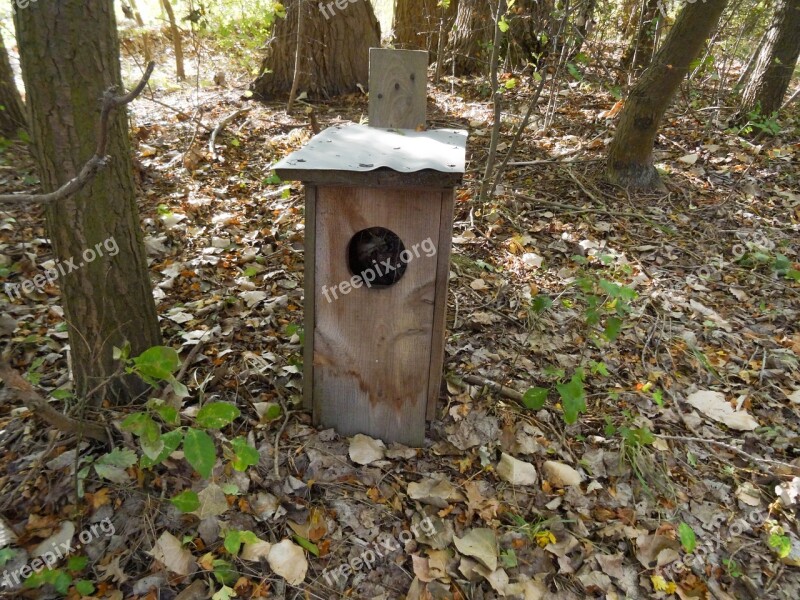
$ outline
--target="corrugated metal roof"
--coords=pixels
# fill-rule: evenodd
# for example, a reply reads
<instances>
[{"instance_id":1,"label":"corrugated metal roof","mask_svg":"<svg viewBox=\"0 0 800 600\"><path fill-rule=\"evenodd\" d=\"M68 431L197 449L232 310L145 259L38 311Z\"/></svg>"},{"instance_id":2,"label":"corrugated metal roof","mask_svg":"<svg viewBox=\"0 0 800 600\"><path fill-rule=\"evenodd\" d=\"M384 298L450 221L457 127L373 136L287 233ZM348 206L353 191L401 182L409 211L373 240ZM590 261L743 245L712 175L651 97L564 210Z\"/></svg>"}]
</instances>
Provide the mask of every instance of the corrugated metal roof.
<instances>
[{"instance_id":1,"label":"corrugated metal roof","mask_svg":"<svg viewBox=\"0 0 800 600\"><path fill-rule=\"evenodd\" d=\"M350 171L365 172L386 167L401 173L411 173L428 169L446 173L464 173L467 133L463 130L444 129L425 131L375 128L354 124L331 127L312 138L305 147L291 154L274 165L273 169Z\"/></svg>"}]
</instances>

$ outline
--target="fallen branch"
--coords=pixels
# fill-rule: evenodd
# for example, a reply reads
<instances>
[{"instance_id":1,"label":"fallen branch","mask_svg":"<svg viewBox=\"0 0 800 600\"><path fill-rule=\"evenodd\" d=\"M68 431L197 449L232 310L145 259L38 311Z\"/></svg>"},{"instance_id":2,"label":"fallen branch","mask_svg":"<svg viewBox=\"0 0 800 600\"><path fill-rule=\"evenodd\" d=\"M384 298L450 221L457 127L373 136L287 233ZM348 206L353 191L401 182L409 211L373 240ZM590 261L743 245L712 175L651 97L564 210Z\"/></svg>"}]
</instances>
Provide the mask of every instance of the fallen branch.
<instances>
[{"instance_id":1,"label":"fallen branch","mask_svg":"<svg viewBox=\"0 0 800 600\"><path fill-rule=\"evenodd\" d=\"M800 466L785 462L772 459L766 459L752 455L730 444L714 440L697 437L677 436L656 434L657 437L667 440L671 440L687 442L695 442L718 446L743 457L752 462L775 465L800 472Z\"/></svg>"},{"instance_id":2,"label":"fallen branch","mask_svg":"<svg viewBox=\"0 0 800 600\"><path fill-rule=\"evenodd\" d=\"M43 194L8 194L0 195L0 204L45 204L52 203L76 194L93 181L98 172L109 164L111 157L106 155L108 140L108 123L110 114L113 110L131 102L140 95L150 77L155 66L155 62L150 62L142 78L135 88L127 94L120 96L115 96L116 86L107 89L103 96L103 104L101 109L100 128L95 154L84 165L77 176L71 179L55 191Z\"/></svg>"},{"instance_id":3,"label":"fallen branch","mask_svg":"<svg viewBox=\"0 0 800 600\"><path fill-rule=\"evenodd\" d=\"M91 439L105 443L111 442L104 427L97 423L72 418L63 414L56 410L6 361L0 359L0 377L5 383L8 388L16 391L19 398L26 407L36 416L50 425L63 432Z\"/></svg>"},{"instance_id":4,"label":"fallen branch","mask_svg":"<svg viewBox=\"0 0 800 600\"><path fill-rule=\"evenodd\" d=\"M215 127L210 137L208 149L214 161L218 160L219 156L216 151L215 145L216 137L220 134L227 124L237 118L237 117L250 111L250 108L244 108L230 114L222 119Z\"/></svg>"},{"instance_id":5,"label":"fallen branch","mask_svg":"<svg viewBox=\"0 0 800 600\"><path fill-rule=\"evenodd\" d=\"M514 389L476 375L467 375L461 378L465 382L474 385L484 386L506 398L514 401L524 407L523 398L523 394Z\"/></svg>"},{"instance_id":6,"label":"fallen branch","mask_svg":"<svg viewBox=\"0 0 800 600\"><path fill-rule=\"evenodd\" d=\"M624 216L641 219L650 222L652 219L643 214L605 209L593 208L587 208L574 205L534 198L517 192L512 194L518 198L537 204L579 213L587 213L604 214L610 216Z\"/></svg>"}]
</instances>

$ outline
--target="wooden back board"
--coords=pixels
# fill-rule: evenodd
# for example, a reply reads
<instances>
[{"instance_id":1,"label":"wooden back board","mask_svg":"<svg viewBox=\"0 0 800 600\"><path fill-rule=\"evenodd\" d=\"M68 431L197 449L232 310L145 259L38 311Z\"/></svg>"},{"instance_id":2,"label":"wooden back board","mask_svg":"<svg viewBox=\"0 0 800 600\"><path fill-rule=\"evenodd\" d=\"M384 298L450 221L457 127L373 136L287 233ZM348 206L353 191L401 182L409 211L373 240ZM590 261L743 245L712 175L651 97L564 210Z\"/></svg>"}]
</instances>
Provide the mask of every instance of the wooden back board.
<instances>
[{"instance_id":1,"label":"wooden back board","mask_svg":"<svg viewBox=\"0 0 800 600\"><path fill-rule=\"evenodd\" d=\"M371 48L369 57L370 61L369 90L369 126L374 127L408 129L414 130L424 128L426 124L426 106L427 96L426 92L428 57L428 51Z\"/></svg>"}]
</instances>

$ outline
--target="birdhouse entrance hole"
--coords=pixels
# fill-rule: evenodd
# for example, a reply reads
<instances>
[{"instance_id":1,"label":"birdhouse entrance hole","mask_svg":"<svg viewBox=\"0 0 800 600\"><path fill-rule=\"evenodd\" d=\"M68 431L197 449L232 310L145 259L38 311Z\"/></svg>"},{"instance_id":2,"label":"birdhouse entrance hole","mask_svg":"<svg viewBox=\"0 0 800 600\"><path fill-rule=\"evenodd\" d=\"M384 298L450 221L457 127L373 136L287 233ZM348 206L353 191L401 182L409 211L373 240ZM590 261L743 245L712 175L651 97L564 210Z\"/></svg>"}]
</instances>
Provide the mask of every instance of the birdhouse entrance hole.
<instances>
[{"instance_id":1,"label":"birdhouse entrance hole","mask_svg":"<svg viewBox=\"0 0 800 600\"><path fill-rule=\"evenodd\" d=\"M400 237L391 230L381 227L371 227L357 232L350 240L347 252L348 266L352 274L361 277L368 287L386 288L395 284L402 278L406 271L410 253L405 247Z\"/></svg>"}]
</instances>

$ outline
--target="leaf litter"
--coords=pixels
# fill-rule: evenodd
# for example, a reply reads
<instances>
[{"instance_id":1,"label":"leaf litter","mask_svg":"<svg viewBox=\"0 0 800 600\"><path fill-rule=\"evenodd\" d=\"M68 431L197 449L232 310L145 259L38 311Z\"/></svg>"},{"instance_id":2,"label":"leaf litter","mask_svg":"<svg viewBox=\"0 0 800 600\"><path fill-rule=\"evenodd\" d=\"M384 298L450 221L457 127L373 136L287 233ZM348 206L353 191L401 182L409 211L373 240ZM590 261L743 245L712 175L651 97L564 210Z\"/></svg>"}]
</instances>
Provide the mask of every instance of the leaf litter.
<instances>
[{"instance_id":1,"label":"leaf litter","mask_svg":"<svg viewBox=\"0 0 800 600\"><path fill-rule=\"evenodd\" d=\"M186 356L199 345L185 374L190 396L176 401L188 409L200 398L236 404L247 422L243 430L221 429L217 441L249 434L258 452L258 464L242 473L214 472L211 484L196 480L176 451L152 473L121 459L95 463L95 476L82 475L83 499L75 499L75 477L91 464L93 450L85 444L79 454L50 440L25 410L6 402L0 416L5 452L0 490L5 544L19 552L4 568L24 564L40 545L63 534L62 523L112 521L117 532L85 546L105 598L154 597L159 587L204 595L191 572L216 573L222 557L233 565L229 588L242 597L274 597L293 585L319 598L463 598L705 597L800 598L798 507L800 368L798 257L800 198L796 172L778 167L800 150L780 137L755 145L726 134L709 145L684 118L669 118L661 135L681 139L688 153L660 145L657 158L670 172L668 193L637 202L602 182L603 145L580 143L596 134L583 118L585 89L568 88L549 132L524 137L519 156L541 159L570 155L558 162L513 166L489 205L475 205L476 177L471 171L458 191L450 281L445 391L422 450L384 445L363 435L344 440L331 431L316 431L299 405L302 382L303 197L300 185L275 181L268 166L311 138L306 118L286 116L278 106L254 105L233 138L223 134L216 148L225 161L214 161L201 149L184 145L196 125L154 105L132 107L145 241L164 338ZM15 365L44 390L67 389L65 336L57 289L51 286L3 309L2 334L20 348ZM463 80L452 81L460 97L435 89L433 125L471 128L469 151L473 165L485 158L490 109ZM3 263L29 274L51 256L39 213L2 213L0 236ZM185 111L200 105L208 122L244 105L238 92L170 95ZM367 110L363 96L317 106L326 125L358 119ZM164 500L182 489L196 490L201 505L188 517ZM253 531L260 537L232 558L223 546L227 531ZM367 547L382 555L356 568ZM614 106L613 97L594 91L604 110ZM326 576L343 565L350 567L347 576Z\"/></svg>"}]
</instances>

